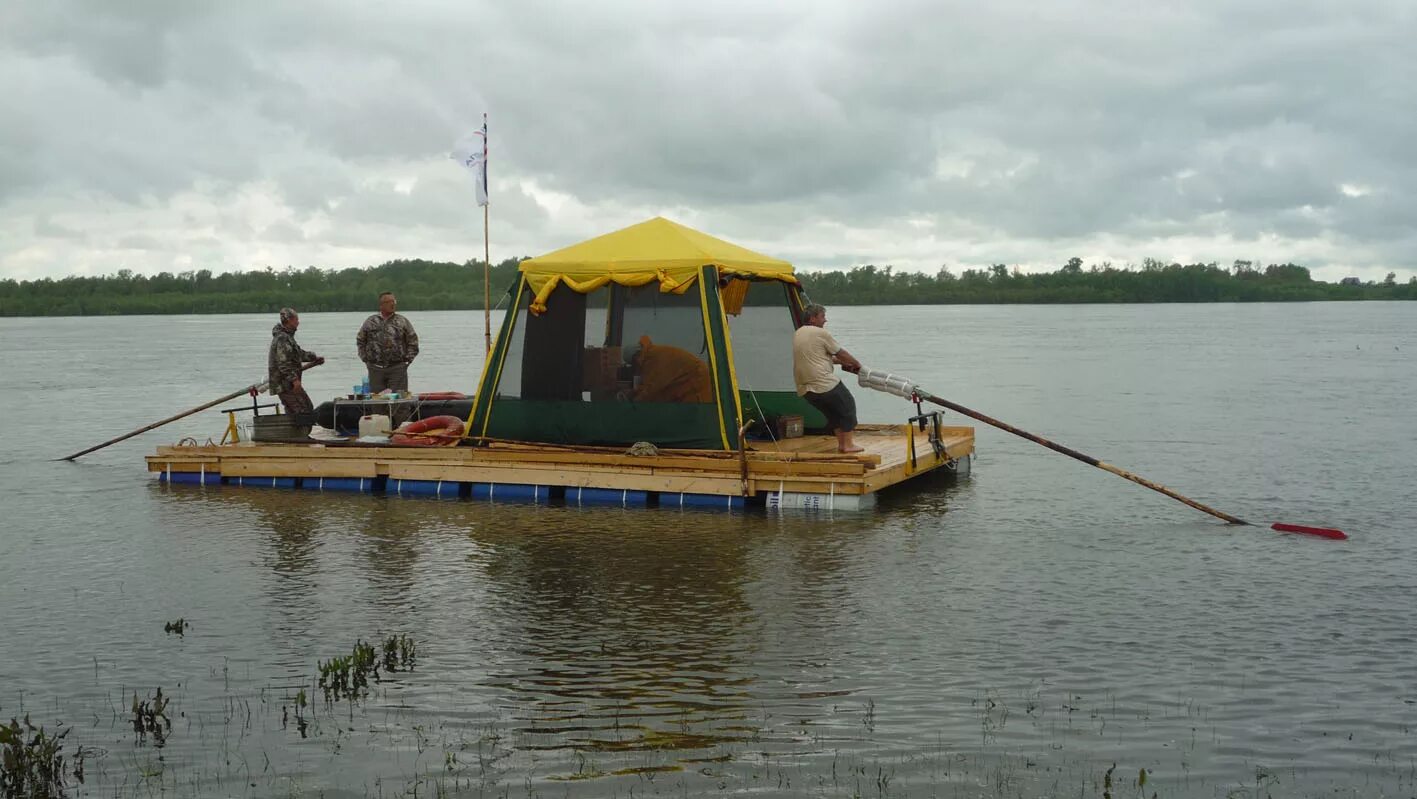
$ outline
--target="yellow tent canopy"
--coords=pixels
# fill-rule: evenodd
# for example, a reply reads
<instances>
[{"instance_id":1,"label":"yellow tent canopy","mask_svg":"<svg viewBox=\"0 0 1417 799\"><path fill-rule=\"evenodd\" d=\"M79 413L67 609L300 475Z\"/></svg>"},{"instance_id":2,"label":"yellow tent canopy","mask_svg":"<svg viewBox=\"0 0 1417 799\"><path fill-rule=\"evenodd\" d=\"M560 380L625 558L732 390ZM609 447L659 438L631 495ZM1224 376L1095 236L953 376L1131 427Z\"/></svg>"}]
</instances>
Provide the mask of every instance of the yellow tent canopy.
<instances>
[{"instance_id":1,"label":"yellow tent canopy","mask_svg":"<svg viewBox=\"0 0 1417 799\"><path fill-rule=\"evenodd\" d=\"M520 268L535 294L530 308L535 314L544 311L547 299L558 285L565 285L580 293L588 293L611 283L628 286L641 286L658 279L661 292L682 293L691 286L704 265L717 267L720 275L797 282L790 263L761 254L660 217L652 219L522 262Z\"/></svg>"}]
</instances>

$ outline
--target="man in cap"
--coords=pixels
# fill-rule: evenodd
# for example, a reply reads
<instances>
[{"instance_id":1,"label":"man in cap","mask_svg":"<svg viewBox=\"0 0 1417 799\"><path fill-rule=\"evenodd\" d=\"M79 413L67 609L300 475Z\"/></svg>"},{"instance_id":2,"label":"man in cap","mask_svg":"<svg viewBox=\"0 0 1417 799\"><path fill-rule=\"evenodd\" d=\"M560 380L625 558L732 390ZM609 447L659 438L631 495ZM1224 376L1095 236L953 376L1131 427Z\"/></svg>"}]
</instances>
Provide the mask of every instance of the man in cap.
<instances>
[{"instance_id":1,"label":"man in cap","mask_svg":"<svg viewBox=\"0 0 1417 799\"><path fill-rule=\"evenodd\" d=\"M302 384L302 364L306 362L323 363L325 359L298 346L294 337L300 322L297 312L289 307L280 309L278 324L272 328L272 338L268 353L268 393L279 396L286 413L313 413L313 404Z\"/></svg>"},{"instance_id":2,"label":"man in cap","mask_svg":"<svg viewBox=\"0 0 1417 799\"><path fill-rule=\"evenodd\" d=\"M370 316L359 329L356 340L359 357L367 365L371 392L378 393L386 389L402 392L409 391L408 368L419 353L419 339L409 320L396 312L396 296L391 292L383 292L379 298L379 312Z\"/></svg>"}]
</instances>

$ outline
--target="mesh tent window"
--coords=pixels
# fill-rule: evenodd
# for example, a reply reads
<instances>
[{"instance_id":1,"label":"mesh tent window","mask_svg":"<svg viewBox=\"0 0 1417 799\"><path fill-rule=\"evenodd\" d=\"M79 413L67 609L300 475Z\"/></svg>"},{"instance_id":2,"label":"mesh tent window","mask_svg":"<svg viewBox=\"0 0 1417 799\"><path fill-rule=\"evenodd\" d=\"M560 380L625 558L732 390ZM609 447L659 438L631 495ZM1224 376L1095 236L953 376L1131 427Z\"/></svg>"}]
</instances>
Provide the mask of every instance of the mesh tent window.
<instances>
[{"instance_id":1,"label":"mesh tent window","mask_svg":"<svg viewBox=\"0 0 1417 799\"><path fill-rule=\"evenodd\" d=\"M553 290L544 313L531 314L532 292L523 280L487 367L473 412L470 433L488 438L566 444L621 446L645 440L665 447L719 449L736 447L736 417L740 414L727 357L727 333L718 304L717 281L709 277L680 294L662 292L657 282L635 287L610 284L583 294L562 285Z\"/></svg>"},{"instance_id":2,"label":"mesh tent window","mask_svg":"<svg viewBox=\"0 0 1417 799\"><path fill-rule=\"evenodd\" d=\"M734 363L741 404L746 418L754 419L763 424L754 435L766 435L774 418L784 415L800 415L808 429L826 429L826 418L797 394L793 373L792 340L799 319L795 310L798 299L796 286L773 280L755 280L733 279L723 289L733 349ZM741 297L736 303L730 303L728 298Z\"/></svg>"}]
</instances>

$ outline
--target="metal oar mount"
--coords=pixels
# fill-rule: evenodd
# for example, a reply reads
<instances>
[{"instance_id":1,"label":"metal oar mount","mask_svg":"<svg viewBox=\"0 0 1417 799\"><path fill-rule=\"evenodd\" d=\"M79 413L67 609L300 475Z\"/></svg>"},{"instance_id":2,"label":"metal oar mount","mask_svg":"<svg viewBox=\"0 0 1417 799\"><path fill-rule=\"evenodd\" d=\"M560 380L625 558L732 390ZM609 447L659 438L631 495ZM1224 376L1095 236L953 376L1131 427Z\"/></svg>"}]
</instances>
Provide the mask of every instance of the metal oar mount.
<instances>
[{"instance_id":1,"label":"metal oar mount","mask_svg":"<svg viewBox=\"0 0 1417 799\"><path fill-rule=\"evenodd\" d=\"M1163 494L1232 524L1249 525L1247 521L1215 509L1184 496L1162 485L1080 452L1064 446L925 391L909 379L882 371L862 367L857 373L859 386L902 397L915 402L928 401L1019 436ZM1335 529L1276 523L1271 528L1278 531L1300 533L1341 540L1348 538L1344 532Z\"/></svg>"},{"instance_id":2,"label":"metal oar mount","mask_svg":"<svg viewBox=\"0 0 1417 799\"><path fill-rule=\"evenodd\" d=\"M919 393L919 399L925 399L926 395L920 394L918 389L912 381L880 370L873 370L863 366L857 373L859 386L868 388L902 397L913 401Z\"/></svg>"}]
</instances>

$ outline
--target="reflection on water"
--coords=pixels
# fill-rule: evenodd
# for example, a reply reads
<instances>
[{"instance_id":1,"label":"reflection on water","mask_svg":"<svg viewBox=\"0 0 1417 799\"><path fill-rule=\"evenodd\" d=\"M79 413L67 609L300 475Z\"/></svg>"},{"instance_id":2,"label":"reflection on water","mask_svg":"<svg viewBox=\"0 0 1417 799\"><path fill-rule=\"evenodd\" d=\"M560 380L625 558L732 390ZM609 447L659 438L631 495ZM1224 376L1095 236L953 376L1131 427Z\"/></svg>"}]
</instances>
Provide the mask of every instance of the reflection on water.
<instances>
[{"instance_id":1,"label":"reflection on water","mask_svg":"<svg viewBox=\"0 0 1417 799\"><path fill-rule=\"evenodd\" d=\"M751 696L752 676L744 672L739 658L752 647L753 614L742 593L749 574L749 546L741 536L743 520L727 516L694 519L703 525L694 536L662 535L647 525L624 536L624 515L613 511L573 536L535 534L489 541L491 557L481 566L494 589L492 614L507 621L506 637L517 642L519 657L489 676L489 685L509 691L521 731L537 737L522 746L617 751L639 748L700 747L740 737Z\"/></svg>"},{"instance_id":2,"label":"reflection on water","mask_svg":"<svg viewBox=\"0 0 1417 799\"><path fill-rule=\"evenodd\" d=\"M874 513L805 515L558 508L298 491L154 485L139 460L154 443L213 432L198 421L66 465L46 460L101 440L88 425L47 429L35 452L13 446L0 453L8 500L0 540L0 720L30 712L36 723L72 725L71 745L89 747L87 792L97 795L715 795L731 791L797 796L1098 795L1114 762L1114 793L1163 796L1411 794L1417 749L1413 662L1414 463L1410 414L1417 319L1406 307L1319 304L1302 309L1262 307L837 309L835 334L866 362L892 365L945 395L1124 466L1240 516L1347 527L1355 537L1341 546L1226 526L1095 469L983 430L974 476L887 493ZM253 369L262 370L268 319L211 318L174 345L192 373L144 347L172 320L0 320L13 386L0 434L11 443L32 435L15 398L53 389L52 359L83 350L90 360L69 382L76 413L120 432L174 410L117 390L128 371L172 387L162 402L195 406L231 375L216 371L251 328ZM417 669L386 676L362 703L297 704L320 662L399 633L418 642ZM431 360L452 375L475 375L461 315L424 314L417 321ZM160 688L173 699L174 729L160 753L135 739L125 717L131 698ZM301 332L319 352L336 352L361 315L308 315ZM859 395L865 419L909 412L895 399ZM336 357L325 380L330 392L353 381ZM182 637L163 632L178 617L193 625ZM902 341L907 327L930 340Z\"/></svg>"},{"instance_id":3,"label":"reflection on water","mask_svg":"<svg viewBox=\"0 0 1417 799\"><path fill-rule=\"evenodd\" d=\"M874 516L803 516L541 507L245 489L153 486L163 508L177 517L222 520L218 527L260 531L250 536L268 573L261 602L275 638L316 636L326 641L390 631L419 633L420 669L402 687L399 705L453 711L443 719L461 734L499 724L514 758L535 756L544 780L583 773L591 754L618 760L593 766L603 776L644 772L625 758L650 757L659 771L733 762L743 750L821 751L821 740L860 740L860 718L872 700L852 698L857 688L833 684L841 616L862 612L849 584L861 551L881 528ZM344 616L342 606L362 606L358 620ZM941 496L949 482L920 491ZM298 646L278 660L298 658ZM784 643L794 652L778 660Z\"/></svg>"}]
</instances>

